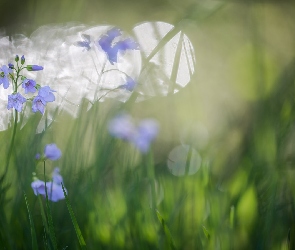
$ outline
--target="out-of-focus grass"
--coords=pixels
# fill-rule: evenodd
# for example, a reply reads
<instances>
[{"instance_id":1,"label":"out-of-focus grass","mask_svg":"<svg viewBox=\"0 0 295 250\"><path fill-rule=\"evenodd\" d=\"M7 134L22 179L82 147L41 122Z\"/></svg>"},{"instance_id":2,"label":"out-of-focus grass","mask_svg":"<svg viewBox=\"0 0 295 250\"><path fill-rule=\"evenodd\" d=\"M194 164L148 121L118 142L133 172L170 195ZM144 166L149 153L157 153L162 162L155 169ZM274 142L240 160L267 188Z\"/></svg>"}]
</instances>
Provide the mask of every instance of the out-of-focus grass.
<instances>
[{"instance_id":1,"label":"out-of-focus grass","mask_svg":"<svg viewBox=\"0 0 295 250\"><path fill-rule=\"evenodd\" d=\"M294 240L294 137L295 99L294 86L295 74L293 37L294 33L292 18L293 5L229 3L211 15L205 15L206 7L198 7L199 1L185 17L190 19L184 28L195 46L197 61L197 74L187 87L174 96L155 98L128 106L128 111L138 118L156 117L161 125L161 132L153 148L155 163L155 185L157 208L167 225L177 249L287 249L287 242ZM87 111L87 102L83 103L77 120L62 113L50 128L39 134L34 134L40 115L32 115L25 127L18 131L11 165L6 179L0 182L0 243L7 249L31 249L30 224L23 192L27 195L40 249L45 248L43 243L44 231L39 204L30 186L33 170L41 179L43 170L34 160L35 153L42 151L45 144L54 142L61 148L63 155L59 162L46 164L48 175L55 166L60 166L71 204L84 238L89 249L169 249L169 242L155 211L151 207L152 194L151 183L147 175L146 157L142 157L132 146L111 137L107 131L107 121L119 111L122 104L115 101L108 101L103 103L96 103ZM0 9L16 16L14 21L3 23L12 34L15 30L29 33L40 25L56 22L77 21L96 24L105 21L131 28L137 22L155 18L172 22L188 10L177 2L169 1L156 2L113 1L109 3L94 1L85 2L55 1L49 3L29 1L24 10L9 8L11 3ZM209 137L207 145L197 149L202 157L202 164L197 173L191 176L173 176L169 171L166 163L168 154L173 147L181 143L179 139L183 128L200 120L208 128ZM78 242L65 201L50 204L59 248L78 249ZM0 132L0 162L4 163L12 130ZM124 16L132 12L132 16L122 23ZM146 6L155 12L148 13ZM134 11L144 9L144 14Z\"/></svg>"}]
</instances>

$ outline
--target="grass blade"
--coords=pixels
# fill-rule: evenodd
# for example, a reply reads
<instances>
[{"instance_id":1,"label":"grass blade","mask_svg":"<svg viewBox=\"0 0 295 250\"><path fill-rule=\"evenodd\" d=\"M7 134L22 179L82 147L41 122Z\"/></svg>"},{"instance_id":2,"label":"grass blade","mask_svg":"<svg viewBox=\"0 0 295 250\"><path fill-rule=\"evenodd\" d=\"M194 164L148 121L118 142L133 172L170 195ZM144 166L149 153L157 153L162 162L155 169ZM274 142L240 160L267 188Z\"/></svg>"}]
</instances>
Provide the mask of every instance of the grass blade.
<instances>
[{"instance_id":1,"label":"grass blade","mask_svg":"<svg viewBox=\"0 0 295 250\"><path fill-rule=\"evenodd\" d=\"M61 183L65 198L69 213L75 230L81 249L87 249L87 247L85 241L83 237L80 229L75 216L73 210L71 206L66 192L64 187L63 183Z\"/></svg>"},{"instance_id":2,"label":"grass blade","mask_svg":"<svg viewBox=\"0 0 295 250\"><path fill-rule=\"evenodd\" d=\"M169 245L171 249L176 250L175 244L172 237L171 233L165 222L163 218L159 212L160 211L156 210L157 217L161 224L165 234L166 238L168 241Z\"/></svg>"},{"instance_id":3,"label":"grass blade","mask_svg":"<svg viewBox=\"0 0 295 250\"><path fill-rule=\"evenodd\" d=\"M38 249L37 245L38 247L37 241L35 228L34 224L30 211L28 202L27 197L24 191L24 196L27 209L29 218L31 232L32 242L32 250Z\"/></svg>"}]
</instances>

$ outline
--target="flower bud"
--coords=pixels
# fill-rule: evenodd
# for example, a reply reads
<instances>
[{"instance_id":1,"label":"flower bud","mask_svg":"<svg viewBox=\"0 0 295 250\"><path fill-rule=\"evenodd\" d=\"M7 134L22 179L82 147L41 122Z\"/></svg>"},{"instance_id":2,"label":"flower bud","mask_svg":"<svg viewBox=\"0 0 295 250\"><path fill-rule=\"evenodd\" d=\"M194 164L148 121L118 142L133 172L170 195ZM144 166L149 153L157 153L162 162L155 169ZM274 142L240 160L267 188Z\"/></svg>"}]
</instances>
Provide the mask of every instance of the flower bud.
<instances>
[{"instance_id":1,"label":"flower bud","mask_svg":"<svg viewBox=\"0 0 295 250\"><path fill-rule=\"evenodd\" d=\"M21 60L21 61L22 66L25 62L25 58L24 55L22 55Z\"/></svg>"},{"instance_id":2,"label":"flower bud","mask_svg":"<svg viewBox=\"0 0 295 250\"><path fill-rule=\"evenodd\" d=\"M20 56L16 55L15 60L15 62L18 62L19 61L19 57Z\"/></svg>"},{"instance_id":3,"label":"flower bud","mask_svg":"<svg viewBox=\"0 0 295 250\"><path fill-rule=\"evenodd\" d=\"M38 71L43 70L43 67L38 65L27 65L27 70L30 71Z\"/></svg>"}]
</instances>

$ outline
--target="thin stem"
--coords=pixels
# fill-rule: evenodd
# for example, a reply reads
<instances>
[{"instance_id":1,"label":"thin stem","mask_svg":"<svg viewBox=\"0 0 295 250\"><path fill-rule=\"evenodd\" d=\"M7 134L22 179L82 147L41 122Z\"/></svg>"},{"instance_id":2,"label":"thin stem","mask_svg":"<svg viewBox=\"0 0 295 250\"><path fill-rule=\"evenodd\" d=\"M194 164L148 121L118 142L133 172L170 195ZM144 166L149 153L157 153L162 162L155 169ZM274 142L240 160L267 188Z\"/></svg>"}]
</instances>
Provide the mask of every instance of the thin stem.
<instances>
[{"instance_id":1,"label":"thin stem","mask_svg":"<svg viewBox=\"0 0 295 250\"><path fill-rule=\"evenodd\" d=\"M4 174L5 176L7 172L9 167L11 156L14 144L16 132L17 126L18 113L16 109L15 111L15 117L14 121L13 132L11 140L9 149L6 162L5 170Z\"/></svg>"}]
</instances>

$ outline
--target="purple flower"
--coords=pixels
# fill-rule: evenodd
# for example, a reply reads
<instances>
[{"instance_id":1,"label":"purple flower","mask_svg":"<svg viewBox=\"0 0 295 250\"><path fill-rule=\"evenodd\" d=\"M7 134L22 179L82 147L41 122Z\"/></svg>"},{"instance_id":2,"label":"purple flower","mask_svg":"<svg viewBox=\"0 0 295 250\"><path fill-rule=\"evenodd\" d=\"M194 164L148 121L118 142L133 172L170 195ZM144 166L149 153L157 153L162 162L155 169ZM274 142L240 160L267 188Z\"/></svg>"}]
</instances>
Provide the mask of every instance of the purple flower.
<instances>
[{"instance_id":1,"label":"purple flower","mask_svg":"<svg viewBox=\"0 0 295 250\"><path fill-rule=\"evenodd\" d=\"M131 92L133 91L137 83L131 78L132 77L127 76L127 80L125 84L121 85L120 88L125 89Z\"/></svg>"},{"instance_id":2,"label":"purple flower","mask_svg":"<svg viewBox=\"0 0 295 250\"><path fill-rule=\"evenodd\" d=\"M36 82L34 80L30 79L24 79L22 83L22 87L26 90L25 91L26 94L30 92L33 93L35 93L36 90L35 85L36 87Z\"/></svg>"},{"instance_id":3,"label":"purple flower","mask_svg":"<svg viewBox=\"0 0 295 250\"><path fill-rule=\"evenodd\" d=\"M62 155L61 150L55 145L57 144L48 144L45 146L44 153L44 154L46 158L51 160L53 161L58 160L61 156Z\"/></svg>"},{"instance_id":4,"label":"purple flower","mask_svg":"<svg viewBox=\"0 0 295 250\"><path fill-rule=\"evenodd\" d=\"M49 182L46 182L46 189L47 191L48 199L54 202L56 202L65 198L63 190L61 185L56 183L53 181ZM45 199L46 197L45 186L45 182L40 180L36 180L30 184L33 190L35 195L41 194ZM67 190L65 188L65 190L67 194Z\"/></svg>"},{"instance_id":5,"label":"purple flower","mask_svg":"<svg viewBox=\"0 0 295 250\"><path fill-rule=\"evenodd\" d=\"M53 102L55 99L55 97L52 92L56 92L53 90L49 88L51 87L47 86L46 86L39 88L38 94L33 100L32 110L34 113L38 111L42 114L44 114L45 104L46 106L47 102Z\"/></svg>"},{"instance_id":6,"label":"purple flower","mask_svg":"<svg viewBox=\"0 0 295 250\"><path fill-rule=\"evenodd\" d=\"M8 102L7 109L15 108L18 112L21 112L22 108L24 102L26 102L26 98L24 98L21 94L17 93L13 93L15 94L8 95Z\"/></svg>"},{"instance_id":7,"label":"purple flower","mask_svg":"<svg viewBox=\"0 0 295 250\"><path fill-rule=\"evenodd\" d=\"M158 134L159 128L158 122L152 119L146 119L141 121L134 136L131 140L132 143L143 153L147 153L150 147L151 142L155 139Z\"/></svg>"},{"instance_id":8,"label":"purple flower","mask_svg":"<svg viewBox=\"0 0 295 250\"><path fill-rule=\"evenodd\" d=\"M32 110L35 114L38 110L41 114L45 114L44 113L46 102L42 97L38 96L37 96L33 99Z\"/></svg>"},{"instance_id":9,"label":"purple flower","mask_svg":"<svg viewBox=\"0 0 295 250\"><path fill-rule=\"evenodd\" d=\"M118 115L110 121L108 125L108 129L111 135L118 138L125 140L130 140L133 136L134 131L135 133L135 127L132 120L131 116L130 116L126 114L121 114L119 115Z\"/></svg>"},{"instance_id":10,"label":"purple flower","mask_svg":"<svg viewBox=\"0 0 295 250\"><path fill-rule=\"evenodd\" d=\"M85 48L88 52L91 49L90 44L91 43L90 40L90 36L85 34L80 35L82 36L83 41L80 41L76 42L76 46Z\"/></svg>"},{"instance_id":11,"label":"purple flower","mask_svg":"<svg viewBox=\"0 0 295 250\"><path fill-rule=\"evenodd\" d=\"M104 52L106 53L111 64L113 64L118 61L117 60L117 55L119 51L119 50L123 52L129 49L135 50L139 49L139 45L132 39L128 38L124 40L120 40L116 42L114 42L115 38L116 38L122 35L120 29L116 28L112 28L112 29L108 31L106 35L104 35L97 41L96 45L101 47Z\"/></svg>"},{"instance_id":12,"label":"purple flower","mask_svg":"<svg viewBox=\"0 0 295 250\"><path fill-rule=\"evenodd\" d=\"M12 69L14 68L14 65L11 63L9 63L8 66L11 70Z\"/></svg>"},{"instance_id":13,"label":"purple flower","mask_svg":"<svg viewBox=\"0 0 295 250\"><path fill-rule=\"evenodd\" d=\"M131 143L140 151L143 153L147 153L149 151L150 145L155 139L158 134L159 130L159 125L157 121L152 119L146 119L141 121L137 127L134 124L131 117L126 114L122 114L117 116L110 121L108 125L108 129L111 135L118 138L129 141Z\"/></svg>"},{"instance_id":14,"label":"purple flower","mask_svg":"<svg viewBox=\"0 0 295 250\"><path fill-rule=\"evenodd\" d=\"M8 79L9 73L12 73L12 70L8 67L5 65L3 65L0 69L0 86L3 82L3 86L5 90L6 89L9 87L9 81Z\"/></svg>"},{"instance_id":15,"label":"purple flower","mask_svg":"<svg viewBox=\"0 0 295 250\"><path fill-rule=\"evenodd\" d=\"M41 157L40 153L38 153L35 155L35 159L38 160L41 158Z\"/></svg>"},{"instance_id":16,"label":"purple flower","mask_svg":"<svg viewBox=\"0 0 295 250\"><path fill-rule=\"evenodd\" d=\"M57 92L53 90L48 86L43 86L45 87L41 87L38 92L38 95L44 99L46 103L49 102L53 102L55 99L55 97L53 93L51 92Z\"/></svg>"},{"instance_id":17,"label":"purple flower","mask_svg":"<svg viewBox=\"0 0 295 250\"><path fill-rule=\"evenodd\" d=\"M57 167L56 167L53 172L52 174L52 178L53 182L59 185L63 182L63 178L62 177L59 173L60 173L60 169Z\"/></svg>"},{"instance_id":18,"label":"purple flower","mask_svg":"<svg viewBox=\"0 0 295 250\"><path fill-rule=\"evenodd\" d=\"M27 65L27 67L26 67L28 71L38 71L43 70L43 67L38 65Z\"/></svg>"}]
</instances>

